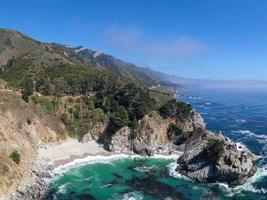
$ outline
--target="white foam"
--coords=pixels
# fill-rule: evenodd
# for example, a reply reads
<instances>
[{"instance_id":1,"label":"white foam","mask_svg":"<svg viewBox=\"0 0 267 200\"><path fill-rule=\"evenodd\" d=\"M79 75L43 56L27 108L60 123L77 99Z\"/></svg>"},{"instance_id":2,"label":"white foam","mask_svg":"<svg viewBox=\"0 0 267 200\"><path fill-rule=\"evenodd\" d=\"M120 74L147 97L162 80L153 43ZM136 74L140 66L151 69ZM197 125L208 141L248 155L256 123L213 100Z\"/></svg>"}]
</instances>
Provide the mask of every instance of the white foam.
<instances>
[{"instance_id":1,"label":"white foam","mask_svg":"<svg viewBox=\"0 0 267 200\"><path fill-rule=\"evenodd\" d=\"M61 193L62 194L66 193L66 188L67 184L62 184L64 185L60 185L58 188L58 189L57 193Z\"/></svg>"},{"instance_id":2,"label":"white foam","mask_svg":"<svg viewBox=\"0 0 267 200\"><path fill-rule=\"evenodd\" d=\"M240 142L238 142L236 143L237 147L238 152L239 151L243 151L247 150L247 147L243 144Z\"/></svg>"},{"instance_id":3,"label":"white foam","mask_svg":"<svg viewBox=\"0 0 267 200\"><path fill-rule=\"evenodd\" d=\"M124 200L142 200L143 198L143 194L140 192L129 192L131 193L124 194L123 199Z\"/></svg>"},{"instance_id":4,"label":"white foam","mask_svg":"<svg viewBox=\"0 0 267 200\"><path fill-rule=\"evenodd\" d=\"M232 196L235 194L241 193L243 191L250 191L250 192L263 194L267 193L267 190L263 188L259 189L253 187L253 183L257 182L258 181L262 178L266 176L267 176L267 170L265 169L267 166L258 169L254 176L250 177L243 185L235 187L236 188L231 188L225 183L215 183L217 184L221 187L219 188L227 192L228 196Z\"/></svg>"},{"instance_id":5,"label":"white foam","mask_svg":"<svg viewBox=\"0 0 267 200\"><path fill-rule=\"evenodd\" d=\"M190 99L197 100L201 100L202 98L201 97L189 96L187 97Z\"/></svg>"},{"instance_id":6,"label":"white foam","mask_svg":"<svg viewBox=\"0 0 267 200\"><path fill-rule=\"evenodd\" d=\"M264 140L267 141L267 135L255 134L255 133L248 130L239 130L237 131L231 131L234 133L239 133L247 136L254 137L258 139Z\"/></svg>"},{"instance_id":7,"label":"white foam","mask_svg":"<svg viewBox=\"0 0 267 200\"><path fill-rule=\"evenodd\" d=\"M148 167L143 165L144 166L139 167L135 167L134 170L136 170L136 171L145 173L150 172L153 168L154 170L155 166Z\"/></svg>"},{"instance_id":8,"label":"white foam","mask_svg":"<svg viewBox=\"0 0 267 200\"><path fill-rule=\"evenodd\" d=\"M174 162L167 165L167 166L169 170L169 175L175 178L183 179L192 181L192 180L184 176L176 171L176 169L178 165L176 162Z\"/></svg>"},{"instance_id":9,"label":"white foam","mask_svg":"<svg viewBox=\"0 0 267 200\"><path fill-rule=\"evenodd\" d=\"M236 119L235 121L238 123L246 123L246 120L244 119Z\"/></svg>"},{"instance_id":10,"label":"white foam","mask_svg":"<svg viewBox=\"0 0 267 200\"><path fill-rule=\"evenodd\" d=\"M99 163L112 164L113 161L121 159L132 158L130 159L139 158L146 158L139 155L130 155L122 154L118 154L116 155L104 156L100 155L94 156L88 156L84 158L80 159L77 159L69 163L56 167L53 171L53 175L59 176L63 174L73 168L82 166L90 164ZM177 160L179 156L180 155L159 155L157 154L152 156L149 158L162 159L166 159Z\"/></svg>"},{"instance_id":11,"label":"white foam","mask_svg":"<svg viewBox=\"0 0 267 200\"><path fill-rule=\"evenodd\" d=\"M171 160L169 159L173 160L176 160L181 156L177 154L168 155L164 155L156 154L152 156L152 158L159 159L164 159Z\"/></svg>"},{"instance_id":12,"label":"white foam","mask_svg":"<svg viewBox=\"0 0 267 200\"><path fill-rule=\"evenodd\" d=\"M114 161L120 159L130 158L134 159L133 158L141 157L140 158L142 157L138 155L133 155L117 154L119 155L101 156L103 155L92 156L88 156L82 159L77 159L69 163L62 165L59 166L54 169L53 172L54 175L61 175L67 171L73 168L86 165L88 164L101 163L111 164L113 160Z\"/></svg>"}]
</instances>

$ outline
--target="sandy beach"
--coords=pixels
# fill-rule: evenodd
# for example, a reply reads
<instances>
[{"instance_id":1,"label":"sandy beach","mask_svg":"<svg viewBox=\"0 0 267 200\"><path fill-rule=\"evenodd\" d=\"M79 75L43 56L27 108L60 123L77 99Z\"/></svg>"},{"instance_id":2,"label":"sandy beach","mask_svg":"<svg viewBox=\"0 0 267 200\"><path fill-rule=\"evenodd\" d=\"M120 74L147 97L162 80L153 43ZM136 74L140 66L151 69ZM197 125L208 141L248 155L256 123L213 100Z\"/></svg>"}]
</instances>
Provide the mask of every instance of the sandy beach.
<instances>
[{"instance_id":1,"label":"sandy beach","mask_svg":"<svg viewBox=\"0 0 267 200\"><path fill-rule=\"evenodd\" d=\"M107 156L112 154L111 153L103 149L104 148L95 141L90 141L85 143L81 143L77 140L72 138L68 138L67 140L61 142L61 143L53 145L47 145L39 149L39 157L52 162L53 163L53 167L56 167L60 165L68 163L76 159L83 158L90 155L103 155Z\"/></svg>"}]
</instances>

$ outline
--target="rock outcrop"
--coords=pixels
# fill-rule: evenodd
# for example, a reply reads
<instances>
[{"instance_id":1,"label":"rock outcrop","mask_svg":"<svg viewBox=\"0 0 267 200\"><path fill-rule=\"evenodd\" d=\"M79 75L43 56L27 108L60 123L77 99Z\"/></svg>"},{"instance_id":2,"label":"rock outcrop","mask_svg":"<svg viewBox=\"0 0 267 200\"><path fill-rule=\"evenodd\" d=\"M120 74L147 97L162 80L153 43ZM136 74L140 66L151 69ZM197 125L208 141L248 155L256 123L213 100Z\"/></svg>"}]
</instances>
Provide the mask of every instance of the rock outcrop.
<instances>
[{"instance_id":1,"label":"rock outcrop","mask_svg":"<svg viewBox=\"0 0 267 200\"><path fill-rule=\"evenodd\" d=\"M180 136L182 135L188 139L193 132L200 128L201 130L205 128L205 125L203 120L199 114L195 112L191 112L190 116L182 121L169 118L164 118L157 112L153 111L138 122L139 126L137 132L133 133L127 126L122 128L113 135L109 144L108 149L112 152L116 153L120 153L128 151L133 151L139 154L148 155L159 153L168 154L174 152L178 150L182 150L180 146L175 144L176 138L168 135L169 128L171 124L175 124L181 131Z\"/></svg>"},{"instance_id":2,"label":"rock outcrop","mask_svg":"<svg viewBox=\"0 0 267 200\"><path fill-rule=\"evenodd\" d=\"M256 172L256 165L257 157L247 149L239 149L236 144L232 142L221 134L212 134L206 132L203 137L199 139L187 144L185 150L184 154L177 160L178 166L176 170L180 173L193 180L201 182L226 182L231 186L235 186L243 184L246 180Z\"/></svg>"},{"instance_id":3,"label":"rock outcrop","mask_svg":"<svg viewBox=\"0 0 267 200\"><path fill-rule=\"evenodd\" d=\"M116 132L114 136L112 138L111 142L108 147L111 152L116 153L121 153L131 151L131 147L132 148L130 139L131 135L131 131L129 127L125 126Z\"/></svg>"},{"instance_id":4,"label":"rock outcrop","mask_svg":"<svg viewBox=\"0 0 267 200\"><path fill-rule=\"evenodd\" d=\"M93 126L87 134L85 134L81 140L81 142L85 143L92 140L98 140L101 134L104 132L108 125L108 121L107 119L102 122L98 122L92 125Z\"/></svg>"},{"instance_id":5,"label":"rock outcrop","mask_svg":"<svg viewBox=\"0 0 267 200\"><path fill-rule=\"evenodd\" d=\"M21 182L19 186L11 195L9 199L12 200L28 200L43 199L47 196L48 186L48 180L52 178L48 168L49 168L47 161L37 158L36 162L32 163L32 165L29 170L29 175L24 178Z\"/></svg>"}]
</instances>

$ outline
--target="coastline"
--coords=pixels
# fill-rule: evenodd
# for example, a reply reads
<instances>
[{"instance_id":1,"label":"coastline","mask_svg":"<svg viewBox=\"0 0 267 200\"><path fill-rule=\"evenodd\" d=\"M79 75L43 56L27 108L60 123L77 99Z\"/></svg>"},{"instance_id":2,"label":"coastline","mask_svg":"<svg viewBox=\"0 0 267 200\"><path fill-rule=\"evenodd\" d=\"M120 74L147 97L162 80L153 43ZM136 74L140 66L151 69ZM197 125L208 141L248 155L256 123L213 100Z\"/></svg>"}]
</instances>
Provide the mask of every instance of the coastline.
<instances>
[{"instance_id":1,"label":"coastline","mask_svg":"<svg viewBox=\"0 0 267 200\"><path fill-rule=\"evenodd\" d=\"M89 141L85 143L78 142L78 140L71 138L67 138L69 139L56 143L46 144L39 148L38 155L41 158L49 161L52 168L55 168L61 165L63 165L71 162L75 160L75 159L79 159L84 158L88 156L102 155L107 156L111 155L111 152L107 151L100 145L95 141L93 140Z\"/></svg>"},{"instance_id":2,"label":"coastline","mask_svg":"<svg viewBox=\"0 0 267 200\"><path fill-rule=\"evenodd\" d=\"M85 143L78 142L77 139L69 138L65 140L58 142L44 144L40 145L35 161L33 161L28 171L23 178L20 184L12 194L7 197L0 200L19 200L42 199L46 196L49 189L49 185L52 179L56 176L60 174L65 171L78 166L95 162L102 162L130 157L144 157L129 151L125 152L122 152L118 154L110 152L106 150L100 145L96 141L92 140ZM159 159L164 159L169 158L176 159L184 153L176 151L169 154L156 154L152 157Z\"/></svg>"}]
</instances>

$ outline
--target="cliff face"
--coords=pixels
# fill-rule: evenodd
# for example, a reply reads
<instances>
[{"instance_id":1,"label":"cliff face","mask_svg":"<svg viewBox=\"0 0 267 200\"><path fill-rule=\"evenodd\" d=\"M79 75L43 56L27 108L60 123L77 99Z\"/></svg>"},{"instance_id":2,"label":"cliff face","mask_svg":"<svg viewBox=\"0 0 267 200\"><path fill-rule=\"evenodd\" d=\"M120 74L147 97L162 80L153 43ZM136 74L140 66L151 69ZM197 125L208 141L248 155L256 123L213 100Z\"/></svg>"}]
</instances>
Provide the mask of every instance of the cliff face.
<instances>
[{"instance_id":1,"label":"cliff face","mask_svg":"<svg viewBox=\"0 0 267 200\"><path fill-rule=\"evenodd\" d=\"M42 141L51 141L56 140L58 136L56 133L62 132L62 127L54 124L53 119L49 120L37 114L37 112L23 101L20 98L15 92L9 91L1 91L0 94L0 181L0 196L6 194L10 191L14 191L14 189L24 177L24 176L31 172L28 171L29 167L35 159L38 146Z\"/></svg>"},{"instance_id":2,"label":"cliff face","mask_svg":"<svg viewBox=\"0 0 267 200\"><path fill-rule=\"evenodd\" d=\"M157 153L166 154L181 150L185 152L177 161L178 164L177 171L191 179L201 182L226 182L231 186L241 185L251 176L256 172L256 165L257 157L248 150L246 149L242 149L221 134L212 133L206 130L204 121L198 113L192 111L187 118L180 119L163 118L156 112L152 112L139 121L139 128L137 133L133 134L130 129L126 126L122 128L113 135L111 142L109 146L109 150L115 153L119 153L133 151L139 154L149 155ZM174 127L179 132L171 131L171 127Z\"/></svg>"},{"instance_id":3,"label":"cliff face","mask_svg":"<svg viewBox=\"0 0 267 200\"><path fill-rule=\"evenodd\" d=\"M203 137L191 143L187 144L184 154L179 158L177 162L178 164L177 171L182 174L194 180L201 182L225 182L232 186L241 185L251 176L256 172L256 165L257 157L248 150L240 148L236 144L232 142L227 138L220 134L216 135L208 133L206 133Z\"/></svg>"},{"instance_id":4,"label":"cliff face","mask_svg":"<svg viewBox=\"0 0 267 200\"><path fill-rule=\"evenodd\" d=\"M138 129L136 133L132 133L128 127L124 127L115 133L112 138L109 147L110 151L118 153L128 151L133 151L140 154L146 154L163 153L168 154L174 151L179 150L183 150L183 146L175 144L176 139L183 136L185 139L185 141L191 138L191 136L196 135L192 133L198 129L204 129L205 125L203 120L197 112L193 112L186 118L182 121L169 118L164 118L157 113L158 112L153 111L138 122ZM170 135L169 129L172 124L178 127L181 132L176 136Z\"/></svg>"}]
</instances>

